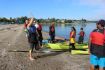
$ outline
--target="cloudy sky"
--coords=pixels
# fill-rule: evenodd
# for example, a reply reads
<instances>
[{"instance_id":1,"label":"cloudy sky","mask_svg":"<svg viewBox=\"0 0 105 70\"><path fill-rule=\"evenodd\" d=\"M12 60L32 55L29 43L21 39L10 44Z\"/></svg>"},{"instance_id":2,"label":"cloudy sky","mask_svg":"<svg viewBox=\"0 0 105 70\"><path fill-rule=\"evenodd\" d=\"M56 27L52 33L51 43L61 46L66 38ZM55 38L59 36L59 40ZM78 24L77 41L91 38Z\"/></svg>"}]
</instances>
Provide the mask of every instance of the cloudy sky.
<instances>
[{"instance_id":1,"label":"cloudy sky","mask_svg":"<svg viewBox=\"0 0 105 70\"><path fill-rule=\"evenodd\" d=\"M105 19L105 0L0 0L0 17L15 17L26 16L30 17L33 13L33 17L34 16L37 18L54 18L52 17L56 18L60 18L75 19L80 19L84 18L90 20L94 20Z\"/></svg>"}]
</instances>

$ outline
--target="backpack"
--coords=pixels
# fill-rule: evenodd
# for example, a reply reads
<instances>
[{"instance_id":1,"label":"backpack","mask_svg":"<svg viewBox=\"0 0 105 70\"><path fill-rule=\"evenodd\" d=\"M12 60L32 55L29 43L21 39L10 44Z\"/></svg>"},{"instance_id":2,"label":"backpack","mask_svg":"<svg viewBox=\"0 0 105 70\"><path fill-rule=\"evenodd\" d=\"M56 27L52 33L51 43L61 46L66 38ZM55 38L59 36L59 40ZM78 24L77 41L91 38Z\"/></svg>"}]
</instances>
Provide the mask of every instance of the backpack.
<instances>
[{"instance_id":1,"label":"backpack","mask_svg":"<svg viewBox=\"0 0 105 70\"><path fill-rule=\"evenodd\" d=\"M32 26L30 26L28 31L30 32L28 33L36 33L36 28L33 24Z\"/></svg>"},{"instance_id":2,"label":"backpack","mask_svg":"<svg viewBox=\"0 0 105 70\"><path fill-rule=\"evenodd\" d=\"M36 27L34 26L30 26L28 32L29 33L28 36L28 41L32 43L37 42L38 39L37 38Z\"/></svg>"}]
</instances>

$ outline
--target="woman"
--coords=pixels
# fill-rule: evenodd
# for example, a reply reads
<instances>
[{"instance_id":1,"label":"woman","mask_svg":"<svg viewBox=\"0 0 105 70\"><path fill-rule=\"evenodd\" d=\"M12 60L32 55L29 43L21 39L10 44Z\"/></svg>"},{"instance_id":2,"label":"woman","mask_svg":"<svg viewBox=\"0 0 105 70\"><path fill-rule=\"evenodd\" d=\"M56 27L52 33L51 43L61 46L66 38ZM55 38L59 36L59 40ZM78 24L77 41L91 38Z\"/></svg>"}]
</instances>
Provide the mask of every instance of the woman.
<instances>
[{"instance_id":1,"label":"woman","mask_svg":"<svg viewBox=\"0 0 105 70\"><path fill-rule=\"evenodd\" d=\"M33 22L33 18L32 18L29 23L27 27L29 33L28 37L28 41L30 45L29 55L29 59L32 60L34 60L34 57L33 59L32 54L34 47L37 51L38 42L38 38L36 37L38 37L37 30Z\"/></svg>"},{"instance_id":2,"label":"woman","mask_svg":"<svg viewBox=\"0 0 105 70\"><path fill-rule=\"evenodd\" d=\"M51 26L49 28L49 33L51 41L51 43L54 43L55 41L55 29L54 22L52 22Z\"/></svg>"},{"instance_id":3,"label":"woman","mask_svg":"<svg viewBox=\"0 0 105 70\"><path fill-rule=\"evenodd\" d=\"M73 51L75 48L75 43L76 31L75 27L73 27L71 28L70 37L70 46L72 46ZM69 46L69 52L71 50Z\"/></svg>"}]
</instances>

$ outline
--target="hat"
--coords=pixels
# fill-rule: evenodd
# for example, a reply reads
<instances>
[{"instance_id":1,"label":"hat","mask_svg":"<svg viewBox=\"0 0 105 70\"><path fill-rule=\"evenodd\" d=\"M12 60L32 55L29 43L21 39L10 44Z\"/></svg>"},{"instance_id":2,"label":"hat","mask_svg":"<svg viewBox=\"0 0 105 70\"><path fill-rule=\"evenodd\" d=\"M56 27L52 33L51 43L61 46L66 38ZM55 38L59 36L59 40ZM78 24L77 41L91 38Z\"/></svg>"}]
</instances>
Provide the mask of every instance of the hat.
<instances>
[{"instance_id":1,"label":"hat","mask_svg":"<svg viewBox=\"0 0 105 70\"><path fill-rule=\"evenodd\" d=\"M99 24L104 27L105 25L105 20L99 20L97 24Z\"/></svg>"}]
</instances>

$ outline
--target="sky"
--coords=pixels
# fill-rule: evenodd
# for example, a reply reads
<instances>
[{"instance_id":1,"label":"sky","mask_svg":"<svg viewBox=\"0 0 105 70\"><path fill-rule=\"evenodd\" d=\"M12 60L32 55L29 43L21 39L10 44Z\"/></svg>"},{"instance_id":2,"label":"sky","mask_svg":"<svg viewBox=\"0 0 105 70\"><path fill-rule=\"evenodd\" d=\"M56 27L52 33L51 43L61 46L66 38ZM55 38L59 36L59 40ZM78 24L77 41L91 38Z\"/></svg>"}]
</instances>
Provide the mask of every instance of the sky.
<instances>
[{"instance_id":1,"label":"sky","mask_svg":"<svg viewBox=\"0 0 105 70\"><path fill-rule=\"evenodd\" d=\"M34 16L36 18L52 18L67 19L81 19L83 18L89 20L94 20L105 19L105 0L0 0L0 17L7 17L7 18L11 17L15 18L16 17L27 16L29 17Z\"/></svg>"}]
</instances>

